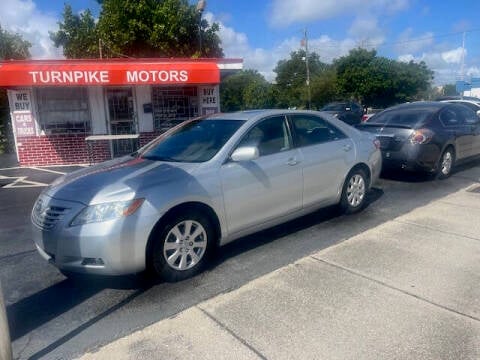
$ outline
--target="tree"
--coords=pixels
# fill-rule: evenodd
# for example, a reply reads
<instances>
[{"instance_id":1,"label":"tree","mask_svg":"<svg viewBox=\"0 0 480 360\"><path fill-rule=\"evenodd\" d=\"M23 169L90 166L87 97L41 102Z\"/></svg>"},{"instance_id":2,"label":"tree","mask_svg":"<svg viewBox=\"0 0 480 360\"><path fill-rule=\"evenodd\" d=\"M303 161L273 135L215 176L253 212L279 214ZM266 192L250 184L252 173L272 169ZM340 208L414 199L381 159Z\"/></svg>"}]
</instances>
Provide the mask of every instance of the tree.
<instances>
[{"instance_id":1,"label":"tree","mask_svg":"<svg viewBox=\"0 0 480 360\"><path fill-rule=\"evenodd\" d=\"M350 51L348 55L338 59L334 62L337 72L337 83L340 94L345 98L352 98L367 106L386 107L398 103L421 99L429 88L433 77L433 73L424 62L416 63L412 61L408 63L400 62L382 57L378 57L375 50L370 51L359 48Z\"/></svg>"},{"instance_id":2,"label":"tree","mask_svg":"<svg viewBox=\"0 0 480 360\"><path fill-rule=\"evenodd\" d=\"M29 50L31 46L29 42L25 40L18 34L9 32L5 30L4 31L0 25L0 60L19 60L29 58L30 54ZM9 131L9 126L10 120L7 93L5 89L0 89L0 153L10 150L12 146Z\"/></svg>"},{"instance_id":3,"label":"tree","mask_svg":"<svg viewBox=\"0 0 480 360\"><path fill-rule=\"evenodd\" d=\"M447 96L455 96L459 95L459 94L456 89L456 85L454 84L446 84L445 86L444 84L442 91L442 95Z\"/></svg>"},{"instance_id":4,"label":"tree","mask_svg":"<svg viewBox=\"0 0 480 360\"><path fill-rule=\"evenodd\" d=\"M0 60L19 60L29 58L30 56L29 48L31 47L31 43L23 39L20 34L11 33L7 31L2 29L0 24Z\"/></svg>"},{"instance_id":5,"label":"tree","mask_svg":"<svg viewBox=\"0 0 480 360\"><path fill-rule=\"evenodd\" d=\"M271 108L273 105L272 87L265 79L262 75L255 70L243 70L235 74L228 76L220 85L220 92L222 111L236 111L250 109Z\"/></svg>"},{"instance_id":6,"label":"tree","mask_svg":"<svg viewBox=\"0 0 480 360\"><path fill-rule=\"evenodd\" d=\"M50 37L56 47L63 46L64 55L68 58L99 58L98 36L95 21L89 9L88 9L79 15L73 13L71 5L65 4L63 15L63 22L58 22L59 29L56 33L50 32Z\"/></svg>"},{"instance_id":7,"label":"tree","mask_svg":"<svg viewBox=\"0 0 480 360\"><path fill-rule=\"evenodd\" d=\"M337 100L342 99L338 92L337 79L336 72L334 68L330 68L314 76L311 81L311 86L312 108L317 109L321 108L328 103Z\"/></svg>"},{"instance_id":8,"label":"tree","mask_svg":"<svg viewBox=\"0 0 480 360\"><path fill-rule=\"evenodd\" d=\"M280 60L274 70L276 74L276 86L279 94L278 103L279 107L306 107L308 102L306 63L306 52L303 50L295 51L290 54L290 59L284 60ZM310 76L312 78L326 70L328 66L320 61L318 54L312 52L308 56Z\"/></svg>"},{"instance_id":9,"label":"tree","mask_svg":"<svg viewBox=\"0 0 480 360\"><path fill-rule=\"evenodd\" d=\"M93 19L89 10L79 15L73 14L69 5L65 5L63 21L59 23L59 31L50 34L56 46L63 46L65 55L70 58L99 57L99 40L103 49L103 56L108 57L223 57L223 52L218 34L219 25L215 23L210 26L207 20L201 18L201 14L196 11L195 5L190 5L188 0L140 0L136 1L122 0L104 0L99 2L102 6L97 24ZM200 50L200 35L202 45Z\"/></svg>"}]
</instances>

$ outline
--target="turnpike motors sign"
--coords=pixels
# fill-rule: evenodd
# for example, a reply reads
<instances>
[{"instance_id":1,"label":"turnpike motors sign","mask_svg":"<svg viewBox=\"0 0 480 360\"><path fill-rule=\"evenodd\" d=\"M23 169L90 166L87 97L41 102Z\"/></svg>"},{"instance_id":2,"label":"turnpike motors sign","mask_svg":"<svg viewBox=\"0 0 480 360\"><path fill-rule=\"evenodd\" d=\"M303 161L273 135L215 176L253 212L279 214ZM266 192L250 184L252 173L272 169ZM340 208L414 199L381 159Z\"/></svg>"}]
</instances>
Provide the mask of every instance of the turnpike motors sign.
<instances>
[{"instance_id":1,"label":"turnpike motors sign","mask_svg":"<svg viewBox=\"0 0 480 360\"><path fill-rule=\"evenodd\" d=\"M184 84L218 84L220 80L220 72L216 63L210 62L146 62L134 61L128 62L104 61L92 61L58 60L59 61L41 62L43 61L8 62L0 63L0 86L38 86L103 85Z\"/></svg>"}]
</instances>

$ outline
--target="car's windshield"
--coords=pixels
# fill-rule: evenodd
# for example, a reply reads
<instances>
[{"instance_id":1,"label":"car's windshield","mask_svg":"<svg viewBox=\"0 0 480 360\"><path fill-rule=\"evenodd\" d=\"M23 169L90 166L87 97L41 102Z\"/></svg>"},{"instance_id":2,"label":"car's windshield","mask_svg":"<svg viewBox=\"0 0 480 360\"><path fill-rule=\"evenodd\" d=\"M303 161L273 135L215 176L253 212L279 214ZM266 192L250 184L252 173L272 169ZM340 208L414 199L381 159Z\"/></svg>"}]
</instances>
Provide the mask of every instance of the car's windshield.
<instances>
[{"instance_id":1,"label":"car's windshield","mask_svg":"<svg viewBox=\"0 0 480 360\"><path fill-rule=\"evenodd\" d=\"M160 139L142 151L140 157L147 159L171 162L204 162L210 160L223 146L234 133L244 122L243 120L223 120L217 119L213 120L205 119L198 119L185 123L167 136Z\"/></svg>"},{"instance_id":2,"label":"car's windshield","mask_svg":"<svg viewBox=\"0 0 480 360\"><path fill-rule=\"evenodd\" d=\"M396 125L407 126L412 127L418 124L423 124L428 120L432 113L432 109L425 109L412 108L408 109L397 109L389 111L384 111L373 116L365 122L368 124L390 125L392 126Z\"/></svg>"},{"instance_id":3,"label":"car's windshield","mask_svg":"<svg viewBox=\"0 0 480 360\"><path fill-rule=\"evenodd\" d=\"M346 104L329 104L331 105L327 105L321 109L324 111L341 111L345 110L346 106Z\"/></svg>"}]
</instances>

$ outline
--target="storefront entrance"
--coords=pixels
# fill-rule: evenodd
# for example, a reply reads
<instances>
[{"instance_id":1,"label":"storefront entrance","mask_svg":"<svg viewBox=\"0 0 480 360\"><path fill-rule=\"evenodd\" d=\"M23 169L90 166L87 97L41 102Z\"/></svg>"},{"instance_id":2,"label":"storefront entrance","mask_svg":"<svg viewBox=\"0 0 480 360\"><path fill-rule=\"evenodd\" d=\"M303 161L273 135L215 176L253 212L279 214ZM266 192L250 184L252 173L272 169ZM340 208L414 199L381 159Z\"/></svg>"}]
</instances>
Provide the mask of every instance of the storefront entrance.
<instances>
[{"instance_id":1,"label":"storefront entrance","mask_svg":"<svg viewBox=\"0 0 480 360\"><path fill-rule=\"evenodd\" d=\"M135 106L133 98L133 91L131 87L126 88L106 88L106 95L108 107L109 125L110 135L117 135L138 134L138 128L135 113ZM137 149L136 139L118 139L116 140L112 140L112 151L114 157L130 154Z\"/></svg>"}]
</instances>

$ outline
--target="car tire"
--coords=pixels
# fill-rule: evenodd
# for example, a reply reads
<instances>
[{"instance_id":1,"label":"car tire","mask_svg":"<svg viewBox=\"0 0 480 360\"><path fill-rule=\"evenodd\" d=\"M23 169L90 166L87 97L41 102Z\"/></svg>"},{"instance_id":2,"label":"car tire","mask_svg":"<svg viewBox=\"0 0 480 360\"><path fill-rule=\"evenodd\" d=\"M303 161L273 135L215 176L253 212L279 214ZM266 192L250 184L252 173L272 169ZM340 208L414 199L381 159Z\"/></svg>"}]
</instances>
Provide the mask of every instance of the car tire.
<instances>
[{"instance_id":1,"label":"car tire","mask_svg":"<svg viewBox=\"0 0 480 360\"><path fill-rule=\"evenodd\" d=\"M340 204L342 211L347 214L352 214L357 212L363 209L366 205L367 196L369 188L369 181L365 171L360 168L355 168L349 173L343 186Z\"/></svg>"},{"instance_id":2,"label":"car tire","mask_svg":"<svg viewBox=\"0 0 480 360\"><path fill-rule=\"evenodd\" d=\"M448 178L451 174L454 166L455 164L455 154L454 149L450 146L445 149L445 150L440 157L438 162L437 177L439 179L444 179Z\"/></svg>"},{"instance_id":3,"label":"car tire","mask_svg":"<svg viewBox=\"0 0 480 360\"><path fill-rule=\"evenodd\" d=\"M157 230L153 233L154 238L151 251L150 268L154 275L167 282L177 282L191 277L201 272L209 261L212 250L216 241L215 231L209 218L198 211L192 210L188 210L168 219L165 223L161 223Z\"/></svg>"}]
</instances>

